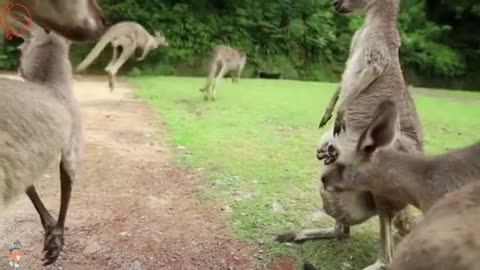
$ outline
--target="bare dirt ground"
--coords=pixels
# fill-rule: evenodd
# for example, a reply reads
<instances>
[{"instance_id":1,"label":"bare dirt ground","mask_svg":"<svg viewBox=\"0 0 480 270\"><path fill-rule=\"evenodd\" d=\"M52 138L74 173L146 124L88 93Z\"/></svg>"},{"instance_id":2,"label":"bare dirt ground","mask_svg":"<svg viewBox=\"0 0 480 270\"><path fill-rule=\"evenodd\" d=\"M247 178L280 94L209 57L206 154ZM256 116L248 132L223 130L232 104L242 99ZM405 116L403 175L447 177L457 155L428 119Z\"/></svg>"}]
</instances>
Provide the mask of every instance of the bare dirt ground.
<instances>
[{"instance_id":1,"label":"bare dirt ground","mask_svg":"<svg viewBox=\"0 0 480 270\"><path fill-rule=\"evenodd\" d=\"M135 99L131 88L119 82L115 93L108 93L106 77L81 77L75 84L75 90L81 105L84 118L86 144L84 157L77 180L74 184L73 195L67 219L66 244L64 252L55 264L46 268L71 270L84 269L130 269L134 270L153 269L255 269L254 259L255 247L231 237L225 228L220 206L210 202L201 202L194 197L194 190L200 186L199 172L188 170L175 162L172 151L162 139L162 123L143 103ZM20 269L45 269L41 266L43 235L39 218L27 196L21 196L18 201L2 212L0 223L0 244L2 248L19 239L26 248L26 255L20 261ZM58 215L59 199L59 180L57 170L51 170L36 184L43 201L54 216ZM0 269L12 269L6 266L7 257L0 251Z\"/></svg>"}]
</instances>

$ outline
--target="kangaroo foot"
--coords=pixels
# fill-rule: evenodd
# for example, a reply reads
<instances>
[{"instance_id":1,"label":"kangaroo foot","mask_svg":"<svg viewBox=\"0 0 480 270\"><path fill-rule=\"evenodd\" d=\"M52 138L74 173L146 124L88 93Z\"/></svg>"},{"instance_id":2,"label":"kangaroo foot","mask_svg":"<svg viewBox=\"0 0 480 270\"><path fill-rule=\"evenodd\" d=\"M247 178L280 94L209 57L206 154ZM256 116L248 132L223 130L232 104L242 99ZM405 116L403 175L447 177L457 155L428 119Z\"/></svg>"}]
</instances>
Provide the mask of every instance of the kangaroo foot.
<instances>
[{"instance_id":1,"label":"kangaroo foot","mask_svg":"<svg viewBox=\"0 0 480 270\"><path fill-rule=\"evenodd\" d=\"M63 229L57 226L53 226L55 227L50 227L47 231L45 235L44 244L44 249L45 254L42 260L44 262L44 266L49 265L55 262L59 256L64 244L64 233Z\"/></svg>"},{"instance_id":2,"label":"kangaroo foot","mask_svg":"<svg viewBox=\"0 0 480 270\"><path fill-rule=\"evenodd\" d=\"M277 235L275 240L280 243L291 242L297 242L295 243L302 242L308 240L318 240L335 239L339 240L346 239L350 237L350 232L349 227L340 228L335 226L334 228L322 229L307 229L300 232L290 232L282 234Z\"/></svg>"}]
</instances>

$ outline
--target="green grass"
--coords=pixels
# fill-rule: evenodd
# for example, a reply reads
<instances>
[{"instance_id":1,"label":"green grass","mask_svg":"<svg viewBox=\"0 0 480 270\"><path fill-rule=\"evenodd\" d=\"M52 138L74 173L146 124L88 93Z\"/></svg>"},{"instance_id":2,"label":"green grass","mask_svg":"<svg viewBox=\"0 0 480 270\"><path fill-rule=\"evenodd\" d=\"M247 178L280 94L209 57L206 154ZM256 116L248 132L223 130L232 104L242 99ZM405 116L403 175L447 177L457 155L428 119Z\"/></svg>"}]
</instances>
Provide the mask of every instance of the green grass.
<instances>
[{"instance_id":1,"label":"green grass","mask_svg":"<svg viewBox=\"0 0 480 270\"><path fill-rule=\"evenodd\" d=\"M259 243L267 247L259 260L264 263L273 256L288 255L297 258L298 266L305 260L312 262L324 270L361 269L376 259L377 239L376 219L353 228L352 237L345 241L312 241L297 245L276 244L273 240L273 233L310 227L324 227L333 224L331 218L323 217L312 221L311 214L322 209L317 187L321 167L315 156L315 145L326 128L319 130L317 126L326 105L335 88L335 84L310 82L262 80L243 80L238 84L232 84L230 80L223 80L219 87L216 103L205 103L198 89L203 86L204 80L196 78L162 77L142 77L133 80L139 87L138 95L154 107L161 115L167 125L170 144L183 146L178 158L188 166L205 168L207 173L206 185L199 191L200 198L213 199L232 208L229 217L232 229L238 237ZM426 148L427 153L438 153L450 148L463 146L479 140L480 126L480 106L418 95L415 99L424 128ZM271 206L276 203L281 203L281 211L273 211ZM480 94L469 94L471 98L480 98Z\"/></svg>"}]
</instances>

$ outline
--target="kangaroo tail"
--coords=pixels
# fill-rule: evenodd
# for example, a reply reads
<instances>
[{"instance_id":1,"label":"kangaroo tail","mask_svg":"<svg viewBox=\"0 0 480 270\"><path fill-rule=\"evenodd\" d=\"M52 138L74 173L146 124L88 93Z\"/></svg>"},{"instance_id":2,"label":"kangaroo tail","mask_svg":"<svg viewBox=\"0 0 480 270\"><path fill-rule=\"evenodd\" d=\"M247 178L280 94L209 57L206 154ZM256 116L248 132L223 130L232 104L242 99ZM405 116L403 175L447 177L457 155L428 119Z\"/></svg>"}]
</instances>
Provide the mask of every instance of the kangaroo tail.
<instances>
[{"instance_id":1,"label":"kangaroo tail","mask_svg":"<svg viewBox=\"0 0 480 270\"><path fill-rule=\"evenodd\" d=\"M121 31L119 32L117 28L114 26L107 30L87 56L77 67L75 71L77 72L81 72L88 68L88 67L99 55L110 42L115 38L121 36L125 34L125 31Z\"/></svg>"}]
</instances>

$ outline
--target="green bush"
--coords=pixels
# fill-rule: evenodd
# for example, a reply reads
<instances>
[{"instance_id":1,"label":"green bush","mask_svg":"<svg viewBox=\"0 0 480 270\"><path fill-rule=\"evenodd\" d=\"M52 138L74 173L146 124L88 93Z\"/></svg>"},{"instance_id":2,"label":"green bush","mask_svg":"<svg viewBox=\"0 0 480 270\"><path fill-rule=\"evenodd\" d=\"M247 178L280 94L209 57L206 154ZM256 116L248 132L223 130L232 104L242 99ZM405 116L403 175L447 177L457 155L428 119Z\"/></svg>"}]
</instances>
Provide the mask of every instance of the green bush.
<instances>
[{"instance_id":1,"label":"green bush","mask_svg":"<svg viewBox=\"0 0 480 270\"><path fill-rule=\"evenodd\" d=\"M145 61L140 62L130 61L122 71L127 72L135 66L143 74L206 76L206 62L214 46L220 44L229 44L245 51L248 56L247 76L256 76L260 70L282 72L286 78L312 80L338 80L343 70L353 32L362 24L363 18L359 16L343 16L336 13L331 8L332 0L216 0L127 0L123 1L103 0L100 2L107 17L113 23L126 20L135 21L145 26L149 31L160 30L165 34L170 43L170 47L153 50ZM411 77L422 77L422 82L439 78L460 80L478 72L480 68L480 37L471 34L480 19L479 5L473 0L466 0L455 4L446 0L433 4L432 0L402 0L399 24L402 40L402 46L400 50L402 66L416 75ZM0 50L0 69L16 69L17 61L16 42L6 42ZM76 65L86 56L94 43L75 45L72 49L72 60ZM92 66L91 70L102 70L112 56L108 48ZM462 21L454 16L452 11L465 15ZM467 30L462 30L460 24L465 24ZM451 42L450 36L455 36L456 40Z\"/></svg>"}]
</instances>

